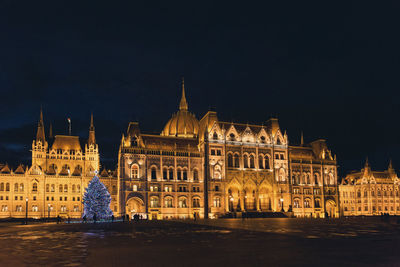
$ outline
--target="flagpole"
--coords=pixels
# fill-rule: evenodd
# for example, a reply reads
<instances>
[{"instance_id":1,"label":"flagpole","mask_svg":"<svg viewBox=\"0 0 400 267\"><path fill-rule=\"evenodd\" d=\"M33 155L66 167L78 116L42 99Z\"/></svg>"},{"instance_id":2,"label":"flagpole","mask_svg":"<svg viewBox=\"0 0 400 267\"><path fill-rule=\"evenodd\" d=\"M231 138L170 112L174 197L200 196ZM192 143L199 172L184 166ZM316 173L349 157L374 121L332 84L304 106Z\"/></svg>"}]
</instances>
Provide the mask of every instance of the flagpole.
<instances>
[{"instance_id":1,"label":"flagpole","mask_svg":"<svg viewBox=\"0 0 400 267\"><path fill-rule=\"evenodd\" d=\"M72 119L68 118L69 130L69 134L71 137L71 120Z\"/></svg>"}]
</instances>

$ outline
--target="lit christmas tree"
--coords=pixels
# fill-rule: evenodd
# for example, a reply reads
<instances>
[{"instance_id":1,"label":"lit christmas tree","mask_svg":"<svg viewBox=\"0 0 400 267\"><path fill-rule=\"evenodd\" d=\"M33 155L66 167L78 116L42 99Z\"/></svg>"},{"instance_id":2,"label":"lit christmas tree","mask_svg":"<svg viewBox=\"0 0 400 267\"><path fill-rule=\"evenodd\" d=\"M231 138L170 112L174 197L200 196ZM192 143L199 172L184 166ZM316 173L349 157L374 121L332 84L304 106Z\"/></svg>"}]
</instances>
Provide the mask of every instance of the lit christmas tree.
<instances>
[{"instance_id":1,"label":"lit christmas tree","mask_svg":"<svg viewBox=\"0 0 400 267\"><path fill-rule=\"evenodd\" d=\"M86 218L91 219L96 213L96 220L105 219L109 219L113 213L110 208L111 197L107 189L102 182L101 182L96 174L87 187L83 197L84 211L83 216L86 216Z\"/></svg>"}]
</instances>

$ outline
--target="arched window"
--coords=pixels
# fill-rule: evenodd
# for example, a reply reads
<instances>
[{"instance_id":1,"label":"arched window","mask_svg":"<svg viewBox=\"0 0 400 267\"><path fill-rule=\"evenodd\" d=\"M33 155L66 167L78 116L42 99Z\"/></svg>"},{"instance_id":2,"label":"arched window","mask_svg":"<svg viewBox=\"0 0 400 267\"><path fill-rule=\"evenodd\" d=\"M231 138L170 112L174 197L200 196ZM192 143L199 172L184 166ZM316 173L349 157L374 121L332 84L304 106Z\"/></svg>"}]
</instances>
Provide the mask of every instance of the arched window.
<instances>
[{"instance_id":1,"label":"arched window","mask_svg":"<svg viewBox=\"0 0 400 267\"><path fill-rule=\"evenodd\" d=\"M320 185L319 181L319 177L318 173L314 173L314 181L316 185Z\"/></svg>"},{"instance_id":2,"label":"arched window","mask_svg":"<svg viewBox=\"0 0 400 267\"><path fill-rule=\"evenodd\" d=\"M112 194L115 195L117 194L117 188L114 184L112 187Z\"/></svg>"},{"instance_id":3,"label":"arched window","mask_svg":"<svg viewBox=\"0 0 400 267\"><path fill-rule=\"evenodd\" d=\"M192 207L195 208L199 208L200 206L200 199L198 198L193 198L192 205L193 203Z\"/></svg>"},{"instance_id":4,"label":"arched window","mask_svg":"<svg viewBox=\"0 0 400 267\"><path fill-rule=\"evenodd\" d=\"M46 192L49 192L50 190L50 185L48 184L46 184Z\"/></svg>"},{"instance_id":5,"label":"arched window","mask_svg":"<svg viewBox=\"0 0 400 267\"><path fill-rule=\"evenodd\" d=\"M183 198L183 197L179 199L178 206L180 208L187 208L187 203L186 198Z\"/></svg>"},{"instance_id":6,"label":"arched window","mask_svg":"<svg viewBox=\"0 0 400 267\"><path fill-rule=\"evenodd\" d=\"M20 192L24 192L24 184L22 183L20 183Z\"/></svg>"},{"instance_id":7,"label":"arched window","mask_svg":"<svg viewBox=\"0 0 400 267\"><path fill-rule=\"evenodd\" d=\"M380 189L377 189L377 196L381 196L381 192Z\"/></svg>"},{"instance_id":8,"label":"arched window","mask_svg":"<svg viewBox=\"0 0 400 267\"><path fill-rule=\"evenodd\" d=\"M244 154L243 158L244 164L244 168L248 168L249 166L248 158L247 154Z\"/></svg>"},{"instance_id":9,"label":"arched window","mask_svg":"<svg viewBox=\"0 0 400 267\"><path fill-rule=\"evenodd\" d=\"M306 173L305 175L306 181L305 181L308 186L310 183L310 175Z\"/></svg>"},{"instance_id":10,"label":"arched window","mask_svg":"<svg viewBox=\"0 0 400 267\"><path fill-rule=\"evenodd\" d=\"M265 169L270 169L270 160L269 156L265 156Z\"/></svg>"},{"instance_id":11,"label":"arched window","mask_svg":"<svg viewBox=\"0 0 400 267\"><path fill-rule=\"evenodd\" d=\"M32 192L37 192L37 183L35 183L37 182L33 183L32 188Z\"/></svg>"},{"instance_id":12,"label":"arched window","mask_svg":"<svg viewBox=\"0 0 400 267\"><path fill-rule=\"evenodd\" d=\"M233 156L230 152L227 157L228 157L227 162L228 160L228 167L233 167Z\"/></svg>"},{"instance_id":13,"label":"arched window","mask_svg":"<svg viewBox=\"0 0 400 267\"><path fill-rule=\"evenodd\" d=\"M177 171L177 180L182 180L182 172L180 168L178 168Z\"/></svg>"},{"instance_id":14,"label":"arched window","mask_svg":"<svg viewBox=\"0 0 400 267\"><path fill-rule=\"evenodd\" d=\"M16 184L15 182L14 188L14 192L18 192L18 187L19 187L17 182Z\"/></svg>"},{"instance_id":15,"label":"arched window","mask_svg":"<svg viewBox=\"0 0 400 267\"><path fill-rule=\"evenodd\" d=\"M297 173L295 175L295 182L298 186L300 183L300 175L301 174Z\"/></svg>"},{"instance_id":16,"label":"arched window","mask_svg":"<svg viewBox=\"0 0 400 267\"><path fill-rule=\"evenodd\" d=\"M193 179L194 181L198 181L199 179L198 175L198 171L199 170L195 169L193 171Z\"/></svg>"},{"instance_id":17,"label":"arched window","mask_svg":"<svg viewBox=\"0 0 400 267\"><path fill-rule=\"evenodd\" d=\"M150 202L151 209L152 208L158 208L159 206L159 199L156 197L151 197Z\"/></svg>"},{"instance_id":18,"label":"arched window","mask_svg":"<svg viewBox=\"0 0 400 267\"><path fill-rule=\"evenodd\" d=\"M235 168L239 168L240 164L239 163L239 156L240 155L236 154L234 156L234 166Z\"/></svg>"},{"instance_id":19,"label":"arched window","mask_svg":"<svg viewBox=\"0 0 400 267\"><path fill-rule=\"evenodd\" d=\"M294 199L293 204L294 208L300 208L301 206L300 207L300 203L299 199Z\"/></svg>"},{"instance_id":20,"label":"arched window","mask_svg":"<svg viewBox=\"0 0 400 267\"><path fill-rule=\"evenodd\" d=\"M264 159L263 155L259 155L258 159L259 158L258 162L259 168L260 169L264 169Z\"/></svg>"},{"instance_id":21,"label":"arched window","mask_svg":"<svg viewBox=\"0 0 400 267\"><path fill-rule=\"evenodd\" d=\"M230 141L235 141L235 136L232 132L229 136Z\"/></svg>"},{"instance_id":22,"label":"arched window","mask_svg":"<svg viewBox=\"0 0 400 267\"><path fill-rule=\"evenodd\" d=\"M169 171L169 178L170 180L174 179L174 172L173 168L170 168Z\"/></svg>"},{"instance_id":23,"label":"arched window","mask_svg":"<svg viewBox=\"0 0 400 267\"><path fill-rule=\"evenodd\" d=\"M251 154L249 158L250 158L250 168L255 168L255 160L254 155Z\"/></svg>"},{"instance_id":24,"label":"arched window","mask_svg":"<svg viewBox=\"0 0 400 267\"><path fill-rule=\"evenodd\" d=\"M9 192L10 190L10 184L8 183L6 183L6 191Z\"/></svg>"},{"instance_id":25,"label":"arched window","mask_svg":"<svg viewBox=\"0 0 400 267\"><path fill-rule=\"evenodd\" d=\"M319 199L315 199L315 208L320 208L321 207L320 204L320 200Z\"/></svg>"},{"instance_id":26,"label":"arched window","mask_svg":"<svg viewBox=\"0 0 400 267\"><path fill-rule=\"evenodd\" d=\"M0 191L4 191L4 183L0 183Z\"/></svg>"},{"instance_id":27,"label":"arched window","mask_svg":"<svg viewBox=\"0 0 400 267\"><path fill-rule=\"evenodd\" d=\"M163 179L166 180L168 179L168 171L166 167L164 168L163 169Z\"/></svg>"},{"instance_id":28,"label":"arched window","mask_svg":"<svg viewBox=\"0 0 400 267\"><path fill-rule=\"evenodd\" d=\"M183 180L185 180L185 182L188 178L187 174L187 170L185 168L183 171Z\"/></svg>"},{"instance_id":29,"label":"arched window","mask_svg":"<svg viewBox=\"0 0 400 267\"><path fill-rule=\"evenodd\" d=\"M59 193L62 193L63 191L63 186L61 183L59 186Z\"/></svg>"},{"instance_id":30,"label":"arched window","mask_svg":"<svg viewBox=\"0 0 400 267\"><path fill-rule=\"evenodd\" d=\"M364 190L364 197L367 197L368 195L367 190Z\"/></svg>"},{"instance_id":31,"label":"arched window","mask_svg":"<svg viewBox=\"0 0 400 267\"><path fill-rule=\"evenodd\" d=\"M305 199L304 204L304 208L310 208L310 200L309 199Z\"/></svg>"},{"instance_id":32,"label":"arched window","mask_svg":"<svg viewBox=\"0 0 400 267\"><path fill-rule=\"evenodd\" d=\"M152 167L151 170L151 179L156 180L157 178L157 171L155 167Z\"/></svg>"},{"instance_id":33,"label":"arched window","mask_svg":"<svg viewBox=\"0 0 400 267\"><path fill-rule=\"evenodd\" d=\"M282 167L279 171L279 181L283 182L286 180L285 176L286 178L286 174L284 169Z\"/></svg>"},{"instance_id":34,"label":"arched window","mask_svg":"<svg viewBox=\"0 0 400 267\"><path fill-rule=\"evenodd\" d=\"M172 208L173 206L173 199L170 197L166 197L164 201L165 208Z\"/></svg>"},{"instance_id":35,"label":"arched window","mask_svg":"<svg viewBox=\"0 0 400 267\"><path fill-rule=\"evenodd\" d=\"M329 183L330 185L334 185L335 184L334 177L332 173L329 173Z\"/></svg>"},{"instance_id":36,"label":"arched window","mask_svg":"<svg viewBox=\"0 0 400 267\"><path fill-rule=\"evenodd\" d=\"M277 145L281 145L281 141L279 137L277 137L276 143Z\"/></svg>"},{"instance_id":37,"label":"arched window","mask_svg":"<svg viewBox=\"0 0 400 267\"><path fill-rule=\"evenodd\" d=\"M77 193L80 193L80 185L77 185Z\"/></svg>"},{"instance_id":38,"label":"arched window","mask_svg":"<svg viewBox=\"0 0 400 267\"><path fill-rule=\"evenodd\" d=\"M72 193L75 193L76 191L76 186L74 185L72 185Z\"/></svg>"},{"instance_id":39,"label":"arched window","mask_svg":"<svg viewBox=\"0 0 400 267\"><path fill-rule=\"evenodd\" d=\"M374 197L375 195L375 191L373 189L371 192L371 196Z\"/></svg>"},{"instance_id":40,"label":"arched window","mask_svg":"<svg viewBox=\"0 0 400 267\"><path fill-rule=\"evenodd\" d=\"M214 207L219 208L221 207L221 202L220 197L215 197L213 203L214 201L213 205L214 203Z\"/></svg>"},{"instance_id":41,"label":"arched window","mask_svg":"<svg viewBox=\"0 0 400 267\"><path fill-rule=\"evenodd\" d=\"M218 134L215 132L214 131L213 138L214 140L218 140Z\"/></svg>"},{"instance_id":42,"label":"arched window","mask_svg":"<svg viewBox=\"0 0 400 267\"><path fill-rule=\"evenodd\" d=\"M361 196L361 191L359 189L357 192L357 197L360 198Z\"/></svg>"},{"instance_id":43,"label":"arched window","mask_svg":"<svg viewBox=\"0 0 400 267\"><path fill-rule=\"evenodd\" d=\"M67 193L68 191L68 186L66 183L64 186L64 192Z\"/></svg>"},{"instance_id":44,"label":"arched window","mask_svg":"<svg viewBox=\"0 0 400 267\"><path fill-rule=\"evenodd\" d=\"M397 198L399 196L399 192L400 191L396 190L396 194L395 194Z\"/></svg>"},{"instance_id":45,"label":"arched window","mask_svg":"<svg viewBox=\"0 0 400 267\"><path fill-rule=\"evenodd\" d=\"M139 169L137 165L132 165L131 170L131 178L135 179L139 178Z\"/></svg>"}]
</instances>

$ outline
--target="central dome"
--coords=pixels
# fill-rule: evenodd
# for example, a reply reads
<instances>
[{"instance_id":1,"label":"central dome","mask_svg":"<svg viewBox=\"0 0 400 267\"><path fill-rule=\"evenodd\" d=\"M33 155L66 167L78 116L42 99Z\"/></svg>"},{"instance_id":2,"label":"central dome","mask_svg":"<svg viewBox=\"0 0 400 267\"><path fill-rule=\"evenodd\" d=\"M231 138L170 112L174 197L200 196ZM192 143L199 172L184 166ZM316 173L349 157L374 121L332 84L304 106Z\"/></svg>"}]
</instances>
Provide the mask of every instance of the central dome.
<instances>
[{"instance_id":1,"label":"central dome","mask_svg":"<svg viewBox=\"0 0 400 267\"><path fill-rule=\"evenodd\" d=\"M162 136L189 137L197 137L199 129L199 122L196 118L194 114L190 113L188 110L188 106L185 95L184 82L182 79L182 96L179 107L179 111L177 113L173 114L171 119L167 123L164 128L164 129L161 133Z\"/></svg>"}]
</instances>

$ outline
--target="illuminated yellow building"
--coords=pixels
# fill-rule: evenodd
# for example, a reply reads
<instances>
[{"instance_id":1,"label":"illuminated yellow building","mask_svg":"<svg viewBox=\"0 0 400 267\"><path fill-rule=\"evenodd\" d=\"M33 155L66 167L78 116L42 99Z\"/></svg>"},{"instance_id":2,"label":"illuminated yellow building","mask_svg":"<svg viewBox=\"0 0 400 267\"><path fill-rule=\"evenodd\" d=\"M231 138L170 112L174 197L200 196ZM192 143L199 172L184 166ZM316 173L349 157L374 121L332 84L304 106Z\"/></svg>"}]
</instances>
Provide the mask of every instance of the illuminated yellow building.
<instances>
[{"instance_id":1,"label":"illuminated yellow building","mask_svg":"<svg viewBox=\"0 0 400 267\"><path fill-rule=\"evenodd\" d=\"M332 217L339 217L336 158L333 158L324 141L318 140L307 145L289 146L287 133L282 133L277 118L271 118L265 125L253 125L219 121L216 112L210 111L199 121L189 112L185 94L184 84L182 84L182 94L179 109L166 124L160 135L142 133L137 122L131 122L121 141L118 158L118 200L120 214L128 214L141 213L155 219L206 217L218 217L230 212L238 214L245 212L286 212L301 217L307 216L322 217L326 214Z\"/></svg>"},{"instance_id":2,"label":"illuminated yellow building","mask_svg":"<svg viewBox=\"0 0 400 267\"><path fill-rule=\"evenodd\" d=\"M98 146L95 139L95 131L92 116L89 131L89 137L83 150L78 136L61 135L49 136L49 140L46 139L42 112L41 111L36 138L32 144L32 163L30 168L20 165L16 170L12 171L7 164L0 167L0 217L26 217L26 206L28 206L28 217L53 217L58 216L75 218L81 216L83 208L82 201L84 190L100 167ZM109 173L103 170L100 175L101 180L109 189L112 194L111 208L117 208L116 201L116 173Z\"/></svg>"},{"instance_id":3,"label":"illuminated yellow building","mask_svg":"<svg viewBox=\"0 0 400 267\"><path fill-rule=\"evenodd\" d=\"M367 160L363 169L358 172L353 172L347 175L339 186L340 196L341 211L344 216L357 216L364 215L368 216L375 215L379 215L382 213L388 213L391 215L400 215L400 200L399 195L400 185L400 181L390 161L387 171L372 171Z\"/></svg>"},{"instance_id":4,"label":"illuminated yellow building","mask_svg":"<svg viewBox=\"0 0 400 267\"><path fill-rule=\"evenodd\" d=\"M300 217L310 217L339 216L336 158L332 155L324 140L317 140L309 144L289 145L288 136L282 131L276 118L271 118L263 125L254 125L220 121L215 111L209 111L199 120L189 111L183 82L182 95L177 113L173 114L160 134L147 134L142 132L137 122L129 123L127 131L122 137L119 147L117 171L110 172L103 169L100 173L100 179L107 187L112 197L111 208L116 216L139 214L152 219L220 217L228 213L240 216L244 212L281 212ZM13 171L6 165L0 166L0 217L25 217L26 197L28 201L28 217L64 216L80 217L82 213L82 199L84 190L97 171L100 171L99 150L95 137L95 131L92 116L90 124L88 142L81 144L79 137L67 135L45 136L43 117L41 112L36 137L32 144L32 165L28 168L20 166Z\"/></svg>"}]
</instances>

